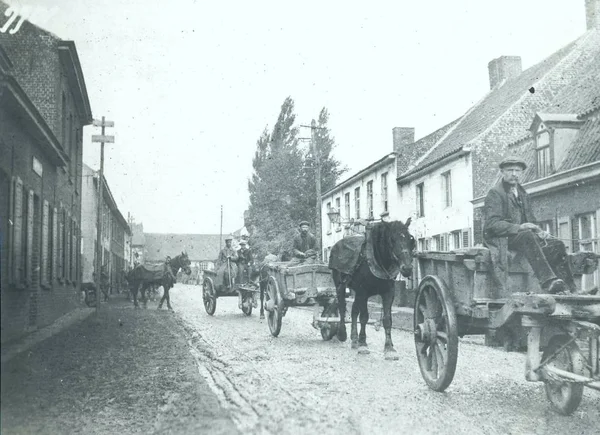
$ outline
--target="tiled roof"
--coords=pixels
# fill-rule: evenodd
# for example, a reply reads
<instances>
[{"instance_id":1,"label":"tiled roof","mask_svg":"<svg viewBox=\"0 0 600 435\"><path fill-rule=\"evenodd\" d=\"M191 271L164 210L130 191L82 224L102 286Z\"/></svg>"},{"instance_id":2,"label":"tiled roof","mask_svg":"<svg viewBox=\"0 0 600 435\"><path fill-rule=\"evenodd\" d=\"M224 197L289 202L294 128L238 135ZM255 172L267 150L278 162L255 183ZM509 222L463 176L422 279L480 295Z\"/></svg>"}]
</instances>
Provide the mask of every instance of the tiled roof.
<instances>
[{"instance_id":1,"label":"tiled roof","mask_svg":"<svg viewBox=\"0 0 600 435\"><path fill-rule=\"evenodd\" d=\"M571 169L591 163L595 161L600 161L600 114L596 112L596 115L589 118L581 127L578 134L571 147L566 157L557 170L557 172L565 171Z\"/></svg>"},{"instance_id":2,"label":"tiled roof","mask_svg":"<svg viewBox=\"0 0 600 435\"><path fill-rule=\"evenodd\" d=\"M415 162L435 145L460 119L460 118L444 126L430 134L418 140L413 144L405 146L398 154L398 175L402 174L410 168Z\"/></svg>"},{"instance_id":3,"label":"tiled roof","mask_svg":"<svg viewBox=\"0 0 600 435\"><path fill-rule=\"evenodd\" d=\"M167 255L173 257L179 254L183 251L186 251L191 261L215 261L218 256L220 247L224 247L226 235L200 234L175 234L153 233L145 233L145 244L144 248L145 254L145 260L151 262L164 260Z\"/></svg>"},{"instance_id":4,"label":"tiled roof","mask_svg":"<svg viewBox=\"0 0 600 435\"><path fill-rule=\"evenodd\" d=\"M557 113L547 108L573 84L576 91L570 99L565 98L565 102L570 101L571 111L562 106L561 113L580 113L583 107L589 107L597 102L599 79L593 84L580 80L582 72L593 69L591 64L599 64L600 46L600 30L590 30L578 39L559 50L541 62L492 90L465 114L431 151L421 158L414 167L399 175L406 176L419 171L466 146L473 150L474 178L474 197L481 196L497 178L496 168L500 160L506 155L507 145L527 136L534 115L538 112Z\"/></svg>"}]
</instances>

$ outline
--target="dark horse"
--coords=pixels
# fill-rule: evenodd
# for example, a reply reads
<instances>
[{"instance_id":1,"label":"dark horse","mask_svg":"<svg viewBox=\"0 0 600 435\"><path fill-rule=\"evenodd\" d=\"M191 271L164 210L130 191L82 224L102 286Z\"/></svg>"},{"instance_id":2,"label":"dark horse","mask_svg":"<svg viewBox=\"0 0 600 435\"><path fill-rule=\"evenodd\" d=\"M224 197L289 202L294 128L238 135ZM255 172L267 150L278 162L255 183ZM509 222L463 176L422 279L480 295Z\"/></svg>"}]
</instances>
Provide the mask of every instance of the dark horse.
<instances>
[{"instance_id":1,"label":"dark horse","mask_svg":"<svg viewBox=\"0 0 600 435\"><path fill-rule=\"evenodd\" d=\"M146 294L146 290L153 285L162 286L164 290L163 295L158 306L159 310L166 299L168 309L172 310L169 294L169 289L173 287L174 281L165 269L166 264L163 263L156 266L149 266L139 265L130 271L127 278L133 296L134 306L138 308L137 294L139 289L141 292L141 301L145 304L147 303ZM191 272L190 266L191 262L185 252L171 259L170 265L173 275L176 276L179 269L183 269L188 276Z\"/></svg>"},{"instance_id":2,"label":"dark horse","mask_svg":"<svg viewBox=\"0 0 600 435\"><path fill-rule=\"evenodd\" d=\"M368 320L368 299L375 295L381 295L383 308L383 323L386 337L384 351L386 359L398 359L391 338L391 328L392 324L391 309L394 298L394 281L399 272L407 278L412 276L412 256L415 245L414 239L408 231L410 217L404 225L401 221L379 222L367 228L367 235L344 238L336 243L332 249L329 263L337 291L339 314L341 319L345 319L346 307L346 287L355 291L355 297L351 313L351 332L352 348L358 348L360 353L368 353L365 328ZM341 342L347 339L345 322L339 324L337 336ZM357 319L360 313L361 333L357 334Z\"/></svg>"}]
</instances>

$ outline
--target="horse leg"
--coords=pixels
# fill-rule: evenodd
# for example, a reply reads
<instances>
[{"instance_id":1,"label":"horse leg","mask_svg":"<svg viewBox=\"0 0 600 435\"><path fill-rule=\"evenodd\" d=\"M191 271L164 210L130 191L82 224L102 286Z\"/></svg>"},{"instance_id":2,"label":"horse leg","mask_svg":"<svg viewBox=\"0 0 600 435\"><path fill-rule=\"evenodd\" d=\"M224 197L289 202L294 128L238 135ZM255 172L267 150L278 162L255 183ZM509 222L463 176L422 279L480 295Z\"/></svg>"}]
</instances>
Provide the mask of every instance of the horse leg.
<instances>
[{"instance_id":1,"label":"horse leg","mask_svg":"<svg viewBox=\"0 0 600 435\"><path fill-rule=\"evenodd\" d=\"M399 358L393 345L391 335L392 319L391 310L395 295L393 280L389 289L382 294L383 318L383 323L385 334L384 356L386 360L398 360Z\"/></svg>"},{"instance_id":2,"label":"horse leg","mask_svg":"<svg viewBox=\"0 0 600 435\"><path fill-rule=\"evenodd\" d=\"M261 282L260 285L260 319L264 319L265 318L264 311L264 286Z\"/></svg>"},{"instance_id":3,"label":"horse leg","mask_svg":"<svg viewBox=\"0 0 600 435\"><path fill-rule=\"evenodd\" d=\"M358 339L357 320L360 312L359 307L358 299L355 298L355 300L353 303L351 311L351 349L355 349L359 347Z\"/></svg>"},{"instance_id":4,"label":"horse leg","mask_svg":"<svg viewBox=\"0 0 600 435\"><path fill-rule=\"evenodd\" d=\"M166 291L164 286L163 288L163 294L159 302L157 309L161 309L164 301L165 301L166 297Z\"/></svg>"},{"instance_id":5,"label":"horse leg","mask_svg":"<svg viewBox=\"0 0 600 435\"><path fill-rule=\"evenodd\" d=\"M174 311L170 303L170 296L169 291L170 287L169 286L165 286L164 289L164 293L166 296L167 306L168 310Z\"/></svg>"},{"instance_id":6,"label":"horse leg","mask_svg":"<svg viewBox=\"0 0 600 435\"><path fill-rule=\"evenodd\" d=\"M135 308L139 308L139 304L137 298L138 291L139 291L142 284L143 283L135 283L137 284L133 286L132 291L134 306Z\"/></svg>"},{"instance_id":7,"label":"horse leg","mask_svg":"<svg viewBox=\"0 0 600 435\"><path fill-rule=\"evenodd\" d=\"M340 320L337 333L337 337L339 341L344 342L347 340L347 334L345 322L346 308L346 297L345 290L346 286L344 281L340 272L336 270L332 270L332 274L334 282L336 287L338 311L339 312Z\"/></svg>"},{"instance_id":8,"label":"horse leg","mask_svg":"<svg viewBox=\"0 0 600 435\"><path fill-rule=\"evenodd\" d=\"M366 337L366 325L368 321L369 317L368 310L368 296L365 296L360 299L359 303L360 319L361 327L360 332L358 338L359 354L369 354L370 352L367 346ZM353 309L354 312L354 306Z\"/></svg>"}]
</instances>

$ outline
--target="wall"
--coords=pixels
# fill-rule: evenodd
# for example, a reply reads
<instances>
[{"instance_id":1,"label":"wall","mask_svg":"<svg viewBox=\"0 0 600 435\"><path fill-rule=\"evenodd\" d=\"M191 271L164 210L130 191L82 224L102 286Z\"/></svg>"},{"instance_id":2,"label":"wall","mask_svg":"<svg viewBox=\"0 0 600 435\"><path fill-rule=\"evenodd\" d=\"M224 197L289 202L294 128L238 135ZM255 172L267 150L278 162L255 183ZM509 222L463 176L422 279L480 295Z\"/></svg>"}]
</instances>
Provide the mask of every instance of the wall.
<instances>
[{"instance_id":1,"label":"wall","mask_svg":"<svg viewBox=\"0 0 600 435\"><path fill-rule=\"evenodd\" d=\"M473 210L471 202L472 196L472 169L470 156L466 155L433 170L425 175L411 181L407 184L398 186L399 206L404 212L404 219L412 216L411 233L415 239L428 238L441 234L472 227L472 216ZM441 173L451 172L452 205L447 208L444 203L445 193L443 188ZM420 183L424 183L424 217L417 216L417 187ZM438 249L433 245L430 249Z\"/></svg>"}]
</instances>

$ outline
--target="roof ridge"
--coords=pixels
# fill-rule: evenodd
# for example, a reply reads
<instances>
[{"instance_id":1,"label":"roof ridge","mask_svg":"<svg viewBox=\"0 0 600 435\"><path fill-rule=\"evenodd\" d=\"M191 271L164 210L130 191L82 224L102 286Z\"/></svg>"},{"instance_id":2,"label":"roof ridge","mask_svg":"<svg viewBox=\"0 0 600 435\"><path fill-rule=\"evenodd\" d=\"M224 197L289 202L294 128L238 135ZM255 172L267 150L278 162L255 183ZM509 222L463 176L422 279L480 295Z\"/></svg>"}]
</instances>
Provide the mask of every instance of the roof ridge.
<instances>
[{"instance_id":1,"label":"roof ridge","mask_svg":"<svg viewBox=\"0 0 600 435\"><path fill-rule=\"evenodd\" d=\"M481 104L484 99L488 96L491 91L488 91L483 97L472 106L460 117L459 117L457 122L451 127L437 140L435 144L431 147L420 157L402 174L398 174L398 176L403 175L413 170L420 165L421 162L428 156L454 131L473 110Z\"/></svg>"},{"instance_id":2,"label":"roof ridge","mask_svg":"<svg viewBox=\"0 0 600 435\"><path fill-rule=\"evenodd\" d=\"M538 84L544 81L552 72L557 70L562 65L566 63L568 58L570 59L581 45L589 38L592 32L585 32L582 36L561 48L542 60L521 73L522 74L526 71L539 65L547 60L561 50L567 48L571 43L573 46L569 52L552 67L545 72L541 77L532 84L532 87L539 87ZM511 110L523 100L527 94L526 92L522 92L521 96L510 105L499 115L495 119L492 123L487 126L484 130L467 142L467 144L472 144L479 138L486 135L487 133L501 121L505 114Z\"/></svg>"}]
</instances>

